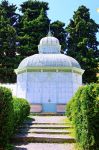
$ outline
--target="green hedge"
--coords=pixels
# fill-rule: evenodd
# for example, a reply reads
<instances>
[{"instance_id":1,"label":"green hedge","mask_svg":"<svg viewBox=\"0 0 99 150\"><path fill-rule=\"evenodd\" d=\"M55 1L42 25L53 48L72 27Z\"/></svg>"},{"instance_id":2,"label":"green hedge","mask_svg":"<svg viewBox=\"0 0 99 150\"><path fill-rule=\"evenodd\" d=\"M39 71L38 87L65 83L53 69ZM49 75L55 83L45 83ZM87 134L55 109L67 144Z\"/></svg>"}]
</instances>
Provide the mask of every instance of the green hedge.
<instances>
[{"instance_id":1,"label":"green hedge","mask_svg":"<svg viewBox=\"0 0 99 150\"><path fill-rule=\"evenodd\" d=\"M75 127L76 135L76 139L80 146L82 150L99 150L99 85L97 84L91 84L79 88L79 89L74 96L69 102L66 107L66 113L67 115L73 123Z\"/></svg>"},{"instance_id":2,"label":"green hedge","mask_svg":"<svg viewBox=\"0 0 99 150\"><path fill-rule=\"evenodd\" d=\"M8 150L8 146L10 149L9 140L14 133L18 126L21 125L21 124L26 118L29 114L30 112L30 106L29 104L25 99L12 97L12 94L10 90L4 87L0 87L0 148L3 148Z\"/></svg>"},{"instance_id":3,"label":"green hedge","mask_svg":"<svg viewBox=\"0 0 99 150\"><path fill-rule=\"evenodd\" d=\"M10 90L4 87L0 87L0 147L4 147L9 141L9 136L10 138L13 132L13 116L14 112L13 107L13 101L12 94Z\"/></svg>"},{"instance_id":4,"label":"green hedge","mask_svg":"<svg viewBox=\"0 0 99 150\"><path fill-rule=\"evenodd\" d=\"M14 122L15 122L14 126L16 130L16 127L20 125L26 118L29 114L30 112L30 105L29 104L25 99L19 98L14 97L13 100L14 114Z\"/></svg>"}]
</instances>

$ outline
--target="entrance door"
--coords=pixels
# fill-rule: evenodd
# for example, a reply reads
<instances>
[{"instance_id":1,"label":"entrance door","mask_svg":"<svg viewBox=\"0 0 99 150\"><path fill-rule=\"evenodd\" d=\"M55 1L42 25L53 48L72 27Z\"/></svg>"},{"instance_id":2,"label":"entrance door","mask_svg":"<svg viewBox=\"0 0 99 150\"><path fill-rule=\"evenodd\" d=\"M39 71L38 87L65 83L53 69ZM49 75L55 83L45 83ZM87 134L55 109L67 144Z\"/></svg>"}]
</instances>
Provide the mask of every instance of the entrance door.
<instances>
[{"instance_id":1,"label":"entrance door","mask_svg":"<svg viewBox=\"0 0 99 150\"><path fill-rule=\"evenodd\" d=\"M45 82L43 86L44 86L43 89L43 93L42 91L43 95L43 99L42 97L43 101L42 105L43 109L43 112L56 112L56 88L54 83L51 82L53 81L48 81L46 82Z\"/></svg>"},{"instance_id":2,"label":"entrance door","mask_svg":"<svg viewBox=\"0 0 99 150\"><path fill-rule=\"evenodd\" d=\"M43 112L50 112L48 113L52 112L56 112L56 104L54 103L44 103L43 106Z\"/></svg>"}]
</instances>

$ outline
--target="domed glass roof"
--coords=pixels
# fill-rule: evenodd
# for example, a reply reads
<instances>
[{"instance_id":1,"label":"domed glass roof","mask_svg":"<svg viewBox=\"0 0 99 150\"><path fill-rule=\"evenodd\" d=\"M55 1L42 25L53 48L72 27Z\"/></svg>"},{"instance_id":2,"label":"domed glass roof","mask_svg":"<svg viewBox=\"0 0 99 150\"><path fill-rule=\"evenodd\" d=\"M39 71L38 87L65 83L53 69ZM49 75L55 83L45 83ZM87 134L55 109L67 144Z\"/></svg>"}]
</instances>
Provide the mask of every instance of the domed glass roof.
<instances>
[{"instance_id":1,"label":"domed glass roof","mask_svg":"<svg viewBox=\"0 0 99 150\"><path fill-rule=\"evenodd\" d=\"M41 39L40 41L40 45L48 45L46 46L51 45L55 46L56 44L56 46L59 45L60 45L59 40L57 38L53 37L51 32L49 28L48 36Z\"/></svg>"},{"instance_id":2,"label":"domed glass roof","mask_svg":"<svg viewBox=\"0 0 99 150\"><path fill-rule=\"evenodd\" d=\"M58 53L56 54L60 53L61 47L61 46L58 39L52 36L50 31L49 30L48 36L45 37L40 40L40 44L38 45L38 49L39 53L47 54L50 53L54 53L52 54Z\"/></svg>"},{"instance_id":3,"label":"domed glass roof","mask_svg":"<svg viewBox=\"0 0 99 150\"><path fill-rule=\"evenodd\" d=\"M73 58L66 55L60 53L61 47L61 46L58 39L52 36L50 32L49 32L48 36L43 38L40 40L40 44L38 46L39 54L36 54L28 57L23 60L20 64L18 68L19 70L22 69L30 67L73 67L80 68L80 66L78 62Z\"/></svg>"},{"instance_id":4,"label":"domed glass roof","mask_svg":"<svg viewBox=\"0 0 99 150\"><path fill-rule=\"evenodd\" d=\"M57 45L61 45L59 43L59 40L57 38L49 36L42 38L40 42L40 45L55 45L53 46Z\"/></svg>"},{"instance_id":5,"label":"domed glass roof","mask_svg":"<svg viewBox=\"0 0 99 150\"><path fill-rule=\"evenodd\" d=\"M49 66L54 67L73 67L80 68L80 66L78 62L73 58L65 55L63 54L37 54L33 55L24 59L20 64L18 68L19 69L21 69L27 67L44 67L46 66L51 67Z\"/></svg>"}]
</instances>

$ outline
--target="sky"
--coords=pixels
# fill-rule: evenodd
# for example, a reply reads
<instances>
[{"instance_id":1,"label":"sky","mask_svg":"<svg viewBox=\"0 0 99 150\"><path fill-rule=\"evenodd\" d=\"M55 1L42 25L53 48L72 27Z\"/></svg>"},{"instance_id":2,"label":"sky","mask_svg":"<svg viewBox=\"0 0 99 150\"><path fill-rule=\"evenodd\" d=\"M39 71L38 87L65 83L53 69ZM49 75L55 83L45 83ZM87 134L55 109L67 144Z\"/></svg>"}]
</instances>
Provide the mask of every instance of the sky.
<instances>
[{"instance_id":1,"label":"sky","mask_svg":"<svg viewBox=\"0 0 99 150\"><path fill-rule=\"evenodd\" d=\"M95 20L97 24L98 22L99 24L99 12L96 11L97 8L99 8L99 0L43 0L44 1L48 2L49 4L49 9L48 14L49 18L53 21L51 22L58 20L62 21L63 22L67 25L69 22L69 21L72 17L74 13L74 11L76 11L79 6L84 5L88 8L90 9L91 18ZM23 3L23 2L27 0L8 0L10 4L12 3L17 5L19 8L19 5ZM43 1L41 0L39 0L41 1ZM3 0L0 0L1 1Z\"/></svg>"},{"instance_id":2,"label":"sky","mask_svg":"<svg viewBox=\"0 0 99 150\"><path fill-rule=\"evenodd\" d=\"M88 8L90 9L91 18L95 20L96 23L99 23L99 11L96 11L97 8L99 8L99 0L43 0L44 1L48 2L49 4L48 16L51 20L52 22L58 20L59 20L65 23L67 27L68 23L69 25L69 20L73 17L74 11L76 11L79 6L84 5ZM19 8L20 4L21 4L25 1L27 0L8 0L10 4L12 3L17 5ZM43 1L41 0L39 0L41 1ZM0 0L1 1L3 0Z\"/></svg>"}]
</instances>

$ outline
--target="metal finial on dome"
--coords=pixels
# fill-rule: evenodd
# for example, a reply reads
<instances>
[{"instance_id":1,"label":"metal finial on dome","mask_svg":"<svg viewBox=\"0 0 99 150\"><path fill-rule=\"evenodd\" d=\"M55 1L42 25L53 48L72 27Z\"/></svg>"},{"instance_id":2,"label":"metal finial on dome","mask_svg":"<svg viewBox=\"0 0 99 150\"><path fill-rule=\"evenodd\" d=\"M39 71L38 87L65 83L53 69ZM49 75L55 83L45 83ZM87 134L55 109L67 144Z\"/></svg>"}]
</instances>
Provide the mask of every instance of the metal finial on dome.
<instances>
[{"instance_id":1,"label":"metal finial on dome","mask_svg":"<svg viewBox=\"0 0 99 150\"><path fill-rule=\"evenodd\" d=\"M50 22L49 25L48 37L52 37L52 34L50 28Z\"/></svg>"}]
</instances>

